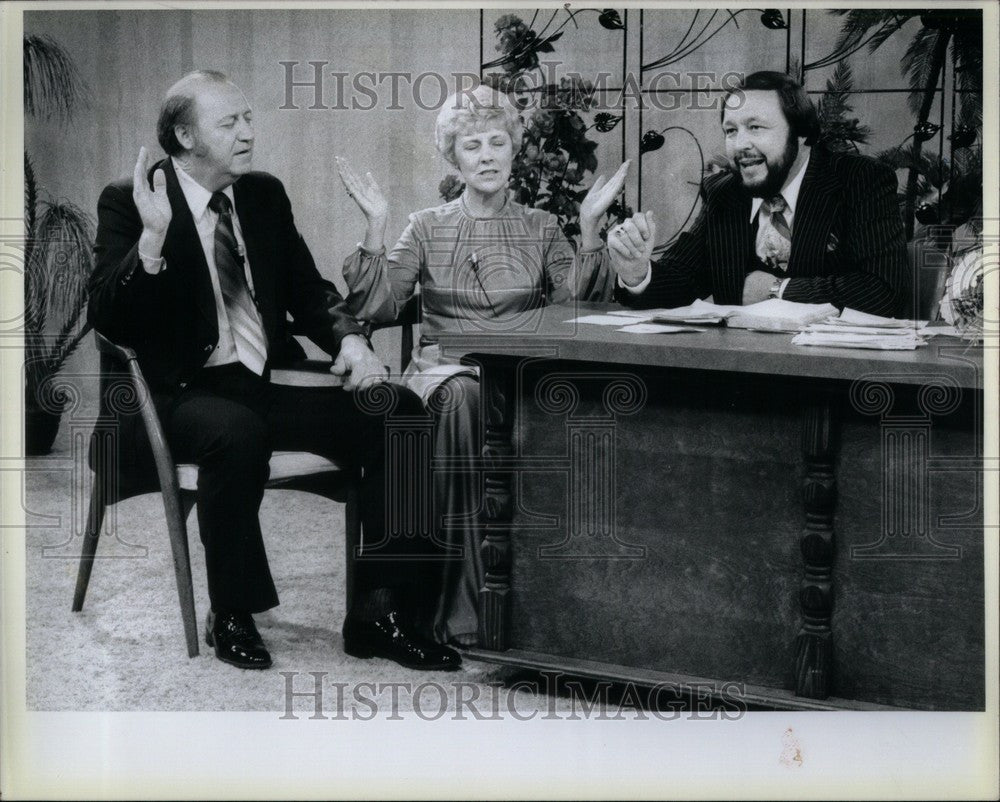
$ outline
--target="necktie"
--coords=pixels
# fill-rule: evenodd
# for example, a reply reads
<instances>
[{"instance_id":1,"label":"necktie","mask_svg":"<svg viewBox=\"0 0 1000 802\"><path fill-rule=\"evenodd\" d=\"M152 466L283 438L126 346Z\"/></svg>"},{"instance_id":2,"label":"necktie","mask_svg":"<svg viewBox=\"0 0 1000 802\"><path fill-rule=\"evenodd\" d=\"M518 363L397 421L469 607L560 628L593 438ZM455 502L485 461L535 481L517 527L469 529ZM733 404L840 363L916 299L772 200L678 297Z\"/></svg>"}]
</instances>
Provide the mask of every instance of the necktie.
<instances>
[{"instance_id":1,"label":"necktie","mask_svg":"<svg viewBox=\"0 0 1000 802\"><path fill-rule=\"evenodd\" d=\"M768 263L773 267L777 267L784 271L787 270L791 241L791 231L784 215L787 206L783 197L780 194L762 203L763 207L768 211L771 231L765 233L765 256Z\"/></svg>"},{"instance_id":2,"label":"necktie","mask_svg":"<svg viewBox=\"0 0 1000 802\"><path fill-rule=\"evenodd\" d=\"M246 279L244 259L239 250L232 223L232 207L227 196L220 192L215 192L208 205L218 216L214 239L214 253L220 287L238 356L242 363L256 374L262 375L267 357L267 345L260 316L252 299Z\"/></svg>"}]
</instances>

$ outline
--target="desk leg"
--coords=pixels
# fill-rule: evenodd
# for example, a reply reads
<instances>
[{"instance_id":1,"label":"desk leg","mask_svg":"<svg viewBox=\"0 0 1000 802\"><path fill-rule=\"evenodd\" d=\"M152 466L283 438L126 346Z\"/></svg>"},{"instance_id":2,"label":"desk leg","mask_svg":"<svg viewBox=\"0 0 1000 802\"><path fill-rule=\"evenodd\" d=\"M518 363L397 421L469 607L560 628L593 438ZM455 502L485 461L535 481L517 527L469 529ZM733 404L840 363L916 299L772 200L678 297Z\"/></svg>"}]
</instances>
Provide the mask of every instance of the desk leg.
<instances>
[{"instance_id":1,"label":"desk leg","mask_svg":"<svg viewBox=\"0 0 1000 802\"><path fill-rule=\"evenodd\" d=\"M796 640L795 677L797 695L817 699L824 699L830 694L832 666L832 638L831 621L833 602L832 573L834 538L833 522L837 491L834 464L836 448L830 399L825 398L812 401L803 411L802 427L803 447L806 470L803 486L805 526L799 543L804 561L804 572L799 594L802 617L802 624Z\"/></svg>"},{"instance_id":2,"label":"desk leg","mask_svg":"<svg viewBox=\"0 0 1000 802\"><path fill-rule=\"evenodd\" d=\"M481 548L485 577L479 596L478 640L481 648L504 652L508 648L511 550L510 537L513 506L513 473L509 466L512 453L512 424L514 411L515 365L506 359L487 356L476 357L481 366L481 405L485 419L483 455L484 469L484 538Z\"/></svg>"}]
</instances>

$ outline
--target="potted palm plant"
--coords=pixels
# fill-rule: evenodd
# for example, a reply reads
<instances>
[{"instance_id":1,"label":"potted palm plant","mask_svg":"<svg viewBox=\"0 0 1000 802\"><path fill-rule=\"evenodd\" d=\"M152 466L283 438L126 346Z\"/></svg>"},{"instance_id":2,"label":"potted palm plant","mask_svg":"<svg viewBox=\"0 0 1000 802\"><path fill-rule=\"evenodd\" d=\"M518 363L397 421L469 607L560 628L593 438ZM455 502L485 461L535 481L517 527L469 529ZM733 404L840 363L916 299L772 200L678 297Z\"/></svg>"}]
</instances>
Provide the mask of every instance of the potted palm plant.
<instances>
[{"instance_id":1,"label":"potted palm plant","mask_svg":"<svg viewBox=\"0 0 1000 802\"><path fill-rule=\"evenodd\" d=\"M32 456L50 452L67 398L66 389L59 386L57 376L90 327L81 324L87 299L86 284L93 267L93 224L91 218L70 201L49 198L38 185L32 160L26 150L24 157L25 202L24 287L25 394L25 453ZM50 37L24 35L23 44L25 114L41 122L66 123L80 104L85 103L86 88L66 50Z\"/></svg>"}]
</instances>

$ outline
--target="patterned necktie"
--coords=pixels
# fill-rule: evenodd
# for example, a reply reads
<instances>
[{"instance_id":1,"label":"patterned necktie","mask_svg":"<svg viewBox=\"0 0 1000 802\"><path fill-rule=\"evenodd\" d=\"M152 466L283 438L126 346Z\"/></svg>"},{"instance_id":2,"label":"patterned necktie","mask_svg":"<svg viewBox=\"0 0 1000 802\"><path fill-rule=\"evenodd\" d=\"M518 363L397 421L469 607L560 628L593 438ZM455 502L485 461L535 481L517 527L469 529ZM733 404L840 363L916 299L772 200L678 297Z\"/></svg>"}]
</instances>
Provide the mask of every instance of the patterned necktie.
<instances>
[{"instance_id":1,"label":"patterned necktie","mask_svg":"<svg viewBox=\"0 0 1000 802\"><path fill-rule=\"evenodd\" d=\"M232 208L228 197L220 191L212 194L209 206L218 216L214 239L214 254L221 292L238 356L241 362L256 374L262 375L267 357L267 346L260 315L251 297L245 274L245 264L236 239L232 221Z\"/></svg>"},{"instance_id":2,"label":"patterned necktie","mask_svg":"<svg viewBox=\"0 0 1000 802\"><path fill-rule=\"evenodd\" d=\"M765 248L768 253L767 260L773 267L779 267L783 272L787 270L788 259L791 243L791 231L784 215L787 205L781 194L763 202L763 207L769 214L770 224L773 234L764 235L771 241L766 244Z\"/></svg>"}]
</instances>

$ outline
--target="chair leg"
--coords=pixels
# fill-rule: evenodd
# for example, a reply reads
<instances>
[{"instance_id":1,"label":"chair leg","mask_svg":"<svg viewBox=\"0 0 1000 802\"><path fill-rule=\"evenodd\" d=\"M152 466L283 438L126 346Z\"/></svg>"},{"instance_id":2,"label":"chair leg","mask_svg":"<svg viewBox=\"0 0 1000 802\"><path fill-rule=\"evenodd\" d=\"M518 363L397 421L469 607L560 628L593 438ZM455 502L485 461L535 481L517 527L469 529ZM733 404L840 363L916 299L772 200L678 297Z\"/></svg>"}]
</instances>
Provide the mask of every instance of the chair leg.
<instances>
[{"instance_id":1,"label":"chair leg","mask_svg":"<svg viewBox=\"0 0 1000 802\"><path fill-rule=\"evenodd\" d=\"M356 548L361 545L362 539L360 508L360 497L358 479L356 478L351 480L347 488L345 504L345 611L350 612L354 596L354 564Z\"/></svg>"},{"instance_id":2,"label":"chair leg","mask_svg":"<svg viewBox=\"0 0 1000 802\"><path fill-rule=\"evenodd\" d=\"M95 479L90 499L86 529L83 538L82 550L72 608L72 612L78 612L82 610L88 586L106 510L106 500L103 487L99 479Z\"/></svg>"},{"instance_id":3,"label":"chair leg","mask_svg":"<svg viewBox=\"0 0 1000 802\"><path fill-rule=\"evenodd\" d=\"M162 495L164 503L165 513L171 545L177 586L189 657L194 657L199 654L198 629L195 606L186 525L186 512L190 510L192 504L185 504L177 491L164 489Z\"/></svg>"}]
</instances>

